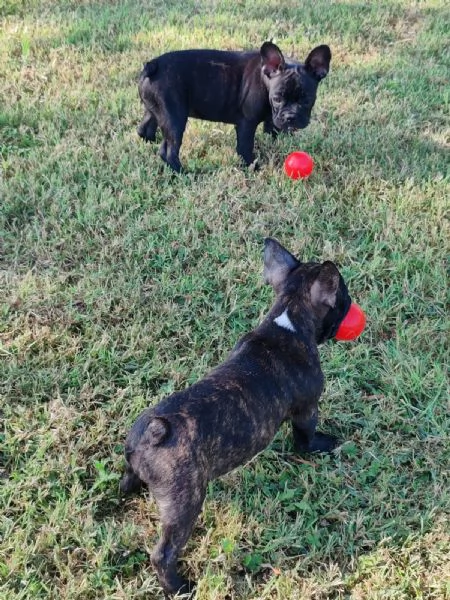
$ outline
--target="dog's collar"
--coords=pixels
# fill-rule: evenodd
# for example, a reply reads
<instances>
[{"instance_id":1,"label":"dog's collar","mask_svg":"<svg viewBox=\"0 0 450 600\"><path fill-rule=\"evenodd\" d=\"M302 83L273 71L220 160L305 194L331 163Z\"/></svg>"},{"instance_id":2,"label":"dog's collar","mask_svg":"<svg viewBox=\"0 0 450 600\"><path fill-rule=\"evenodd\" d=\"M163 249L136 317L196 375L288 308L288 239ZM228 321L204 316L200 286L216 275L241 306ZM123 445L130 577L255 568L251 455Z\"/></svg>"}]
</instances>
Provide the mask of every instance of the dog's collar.
<instances>
[{"instance_id":1,"label":"dog's collar","mask_svg":"<svg viewBox=\"0 0 450 600\"><path fill-rule=\"evenodd\" d=\"M296 330L292 322L289 317L287 307L282 314L276 318L274 319L274 323L278 325L278 326L287 330L293 333L296 333Z\"/></svg>"}]
</instances>

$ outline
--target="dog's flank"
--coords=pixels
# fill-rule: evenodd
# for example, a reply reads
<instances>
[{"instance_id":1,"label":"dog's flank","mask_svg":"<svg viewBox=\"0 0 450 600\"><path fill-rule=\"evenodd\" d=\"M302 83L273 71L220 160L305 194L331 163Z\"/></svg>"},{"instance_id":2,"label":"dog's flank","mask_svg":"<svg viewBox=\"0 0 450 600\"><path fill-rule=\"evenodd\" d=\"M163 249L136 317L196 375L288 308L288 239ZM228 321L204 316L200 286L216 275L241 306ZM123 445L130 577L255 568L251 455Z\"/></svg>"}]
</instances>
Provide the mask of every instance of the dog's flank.
<instances>
[{"instance_id":1,"label":"dog's flank","mask_svg":"<svg viewBox=\"0 0 450 600\"><path fill-rule=\"evenodd\" d=\"M330 451L338 444L334 437L316 432L318 416L318 401L323 389L323 379L317 346L335 334L351 303L344 281L333 263L301 263L275 240L267 239L265 243L264 276L276 292L276 302L260 325L241 339L225 361L200 381L183 391L172 394L157 405L144 411L133 425L126 442L126 455L127 472L121 483L122 490L127 492L139 489L143 482L149 486L158 506L162 524L162 535L151 557L162 587L167 594L190 591L193 585L177 573L177 559L190 534L202 506L209 481L248 461L269 444L283 421L291 420L295 450L299 452Z\"/></svg>"},{"instance_id":2,"label":"dog's flank","mask_svg":"<svg viewBox=\"0 0 450 600\"><path fill-rule=\"evenodd\" d=\"M163 139L160 149L160 157L177 173L181 170L179 153L186 124L188 117L235 124L237 137L237 152L248 166L254 162L254 136L259 123L264 122L264 131L275 136L281 131L292 131L306 127L309 123L319 83L328 73L332 54L328 46L322 45L312 49L304 64L291 61L287 63L279 48L271 42L264 42L259 52L234 52L214 50L186 50L166 53L146 63L141 73L139 81L139 93L145 109L144 116L137 132L145 141L155 141L157 129L161 130Z\"/></svg>"}]
</instances>

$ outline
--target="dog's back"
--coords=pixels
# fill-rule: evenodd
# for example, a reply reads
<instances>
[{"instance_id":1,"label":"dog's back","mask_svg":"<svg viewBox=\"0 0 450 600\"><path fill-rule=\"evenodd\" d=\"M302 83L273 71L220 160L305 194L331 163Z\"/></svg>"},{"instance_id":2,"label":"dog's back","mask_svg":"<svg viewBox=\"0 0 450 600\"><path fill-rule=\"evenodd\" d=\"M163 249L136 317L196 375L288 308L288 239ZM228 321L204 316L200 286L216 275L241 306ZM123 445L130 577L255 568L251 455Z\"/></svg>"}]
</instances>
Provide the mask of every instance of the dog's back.
<instances>
[{"instance_id":1,"label":"dog's back","mask_svg":"<svg viewBox=\"0 0 450 600\"><path fill-rule=\"evenodd\" d=\"M171 114L179 114L187 112L187 116L204 120L234 124L239 117L245 82L245 76L247 71L259 77L259 71L253 67L260 63L259 52L238 52L201 49L199 50L185 50L166 53L146 63L140 75L139 88L141 97L149 101L154 100L153 104L163 103ZM261 89L264 111L271 113L267 94Z\"/></svg>"}]
</instances>

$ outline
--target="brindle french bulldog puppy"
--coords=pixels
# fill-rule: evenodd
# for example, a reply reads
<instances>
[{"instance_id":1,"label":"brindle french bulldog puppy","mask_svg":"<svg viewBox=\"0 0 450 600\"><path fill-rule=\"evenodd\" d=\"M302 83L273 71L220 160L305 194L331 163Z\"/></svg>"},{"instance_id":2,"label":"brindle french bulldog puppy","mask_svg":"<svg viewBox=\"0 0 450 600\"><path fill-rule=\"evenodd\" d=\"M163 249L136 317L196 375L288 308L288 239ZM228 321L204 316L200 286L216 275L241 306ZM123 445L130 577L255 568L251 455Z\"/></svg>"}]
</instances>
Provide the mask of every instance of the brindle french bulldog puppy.
<instances>
[{"instance_id":1,"label":"brindle french bulldog puppy","mask_svg":"<svg viewBox=\"0 0 450 600\"><path fill-rule=\"evenodd\" d=\"M177 571L177 560L190 535L203 503L209 481L250 460L270 443L283 421L291 420L296 452L329 452L338 444L335 437L315 431L318 420L318 403L324 384L317 345L333 337L349 309L351 302L346 286L337 268L332 262L316 263L302 263L275 240L265 239L264 278L275 290L276 300L269 313L259 326L241 339L226 360L201 380L187 389L173 394L141 414L131 429L126 442L126 473L121 482L121 490L126 493L138 490L144 482L151 491L158 505L162 526L162 535L150 557L166 594L191 591L193 584L180 576Z\"/></svg>"},{"instance_id":2,"label":"brindle french bulldog puppy","mask_svg":"<svg viewBox=\"0 0 450 600\"><path fill-rule=\"evenodd\" d=\"M255 132L259 123L264 122L264 130L274 136L280 131L292 131L306 127L309 123L319 83L328 74L331 58L331 51L327 45L318 46L311 51L304 64L291 61L287 63L279 48L271 42L265 42L259 52L237 52L213 50L186 50L166 53L146 63L139 79L139 93L145 108L144 116L137 133L146 141L155 141L157 128L161 128L163 139L160 149L160 156L174 171L181 172L179 152L188 117L235 124L237 136L237 152L248 166L254 162L253 152Z\"/></svg>"}]
</instances>

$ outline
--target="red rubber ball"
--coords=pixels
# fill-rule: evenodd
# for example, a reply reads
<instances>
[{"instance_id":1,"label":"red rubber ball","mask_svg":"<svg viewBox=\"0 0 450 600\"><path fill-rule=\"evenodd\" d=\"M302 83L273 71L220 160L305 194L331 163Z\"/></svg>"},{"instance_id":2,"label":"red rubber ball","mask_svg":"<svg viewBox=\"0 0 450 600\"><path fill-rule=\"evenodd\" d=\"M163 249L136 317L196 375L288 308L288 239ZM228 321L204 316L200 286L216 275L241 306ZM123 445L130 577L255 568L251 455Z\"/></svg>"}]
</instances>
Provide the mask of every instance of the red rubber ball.
<instances>
[{"instance_id":1,"label":"red rubber ball","mask_svg":"<svg viewBox=\"0 0 450 600\"><path fill-rule=\"evenodd\" d=\"M284 169L287 175L292 179L307 178L313 170L314 166L314 162L312 158L308 153L301 151L296 151L288 155L284 163Z\"/></svg>"},{"instance_id":2,"label":"red rubber ball","mask_svg":"<svg viewBox=\"0 0 450 600\"><path fill-rule=\"evenodd\" d=\"M350 341L356 339L361 334L365 327L366 321L366 317L364 312L356 303L352 303L348 312L338 329L338 330L334 338L340 341Z\"/></svg>"}]
</instances>

